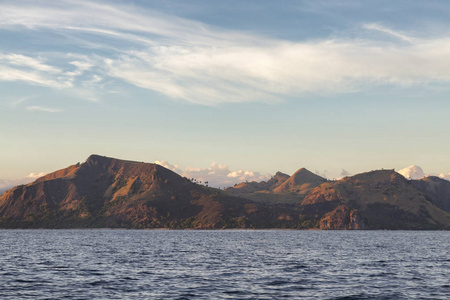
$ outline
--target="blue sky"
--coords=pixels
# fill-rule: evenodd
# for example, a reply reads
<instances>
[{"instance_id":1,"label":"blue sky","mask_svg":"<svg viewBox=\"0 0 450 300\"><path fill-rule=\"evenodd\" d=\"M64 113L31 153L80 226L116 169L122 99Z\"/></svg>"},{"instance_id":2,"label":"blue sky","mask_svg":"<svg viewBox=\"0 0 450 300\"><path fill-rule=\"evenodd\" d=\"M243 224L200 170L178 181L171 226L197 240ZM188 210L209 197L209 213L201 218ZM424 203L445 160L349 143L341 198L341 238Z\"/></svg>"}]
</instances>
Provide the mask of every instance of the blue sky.
<instances>
[{"instance_id":1,"label":"blue sky","mask_svg":"<svg viewBox=\"0 0 450 300\"><path fill-rule=\"evenodd\" d=\"M389 168L401 169L411 165L420 165L427 174L448 174L450 170L449 150L450 74L450 3L445 1L287 1L217 1L8 1L0 0L0 184L52 171L86 159L92 153L132 160L161 163L180 173L210 180L220 187L243 179L256 180L266 179L278 170L291 174L302 166L329 178L339 177L343 168L353 174L374 169Z\"/></svg>"}]
</instances>

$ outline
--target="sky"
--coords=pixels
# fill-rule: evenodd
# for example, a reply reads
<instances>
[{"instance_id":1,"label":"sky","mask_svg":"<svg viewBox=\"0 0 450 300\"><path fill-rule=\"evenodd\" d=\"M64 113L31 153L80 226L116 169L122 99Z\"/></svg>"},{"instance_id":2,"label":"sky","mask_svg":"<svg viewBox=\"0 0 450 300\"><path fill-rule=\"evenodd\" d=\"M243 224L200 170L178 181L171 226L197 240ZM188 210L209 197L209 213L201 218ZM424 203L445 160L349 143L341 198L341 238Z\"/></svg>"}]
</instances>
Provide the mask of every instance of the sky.
<instances>
[{"instance_id":1,"label":"sky","mask_svg":"<svg viewBox=\"0 0 450 300\"><path fill-rule=\"evenodd\" d=\"M0 1L0 187L32 180L38 176L86 160L90 153L130 160L159 163L185 176L208 180L216 186L229 185L245 180L266 180L278 171L291 174L303 166L329 179L382 168L419 172L450 177L450 17L450 3L446 1L283 1L204 1L69 1Z\"/></svg>"}]
</instances>

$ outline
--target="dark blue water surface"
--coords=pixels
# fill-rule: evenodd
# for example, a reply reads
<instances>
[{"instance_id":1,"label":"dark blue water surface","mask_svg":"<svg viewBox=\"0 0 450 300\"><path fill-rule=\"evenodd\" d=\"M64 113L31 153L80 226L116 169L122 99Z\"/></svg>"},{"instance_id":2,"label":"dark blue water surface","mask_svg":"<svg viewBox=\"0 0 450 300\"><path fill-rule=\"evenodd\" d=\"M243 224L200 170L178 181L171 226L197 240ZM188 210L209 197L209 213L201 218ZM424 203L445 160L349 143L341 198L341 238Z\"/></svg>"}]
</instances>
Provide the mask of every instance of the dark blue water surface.
<instances>
[{"instance_id":1,"label":"dark blue water surface","mask_svg":"<svg viewBox=\"0 0 450 300\"><path fill-rule=\"evenodd\" d=\"M292 298L332 299L450 299L450 232L374 231L207 231L123 230L0 230L0 299L166 299L267 299Z\"/></svg>"}]
</instances>

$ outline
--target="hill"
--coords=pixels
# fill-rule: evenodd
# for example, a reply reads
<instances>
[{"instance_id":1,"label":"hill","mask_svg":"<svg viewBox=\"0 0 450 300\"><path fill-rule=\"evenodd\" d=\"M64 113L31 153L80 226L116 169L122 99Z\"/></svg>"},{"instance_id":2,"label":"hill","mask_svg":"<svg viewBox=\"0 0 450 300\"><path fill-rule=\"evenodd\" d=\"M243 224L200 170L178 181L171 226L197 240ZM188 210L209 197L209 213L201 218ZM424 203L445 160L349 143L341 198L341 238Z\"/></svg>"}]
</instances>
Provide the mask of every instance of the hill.
<instances>
[{"instance_id":1,"label":"hill","mask_svg":"<svg viewBox=\"0 0 450 300\"><path fill-rule=\"evenodd\" d=\"M224 191L199 185L159 165L148 163L121 160L92 154L84 163L79 163L46 175L29 184L18 186L5 192L0 198L0 228L190 228L205 229L238 228L351 229L450 229L450 215L449 208L450 182L431 176L420 180L409 180L392 170L381 170L364 173L334 181L329 181L302 168L291 176L279 172L267 182L244 182Z\"/></svg>"},{"instance_id":2,"label":"hill","mask_svg":"<svg viewBox=\"0 0 450 300\"><path fill-rule=\"evenodd\" d=\"M305 194L313 188L327 181L326 179L319 176L315 174L304 168L301 168L279 186L272 190L276 193L283 193L292 192L300 194Z\"/></svg>"},{"instance_id":3,"label":"hill","mask_svg":"<svg viewBox=\"0 0 450 300\"><path fill-rule=\"evenodd\" d=\"M450 182L436 178L427 178L420 181L408 181L401 175L392 170L380 170L359 174L336 181L329 181L302 168L277 187L270 190L242 193L241 196L262 203L283 205L291 207L293 212L298 214L292 218L307 220L321 229L450 229L449 201L450 187ZM229 190L235 191L236 187Z\"/></svg>"},{"instance_id":4,"label":"hill","mask_svg":"<svg viewBox=\"0 0 450 300\"><path fill-rule=\"evenodd\" d=\"M307 193L317 186L328 181L304 168L301 168L291 176L278 172L276 174L272 179L267 182L262 182L240 183L231 188L226 189L226 191L232 194L247 198L260 203L273 204L297 204L301 202Z\"/></svg>"},{"instance_id":5,"label":"hill","mask_svg":"<svg viewBox=\"0 0 450 300\"><path fill-rule=\"evenodd\" d=\"M450 181L442 179L438 177L433 176L429 176L419 180L412 180L411 182L414 187L418 190L425 194L428 200L438 207L450 213Z\"/></svg>"},{"instance_id":6,"label":"hill","mask_svg":"<svg viewBox=\"0 0 450 300\"><path fill-rule=\"evenodd\" d=\"M339 181L322 184L309 193L301 203L301 210L310 214L315 213L323 216L320 222L320 228L325 229L431 229L450 228L450 214L441 209L428 200L425 194L415 188L412 183L399 174L392 170L380 170L359 174L351 177L347 177Z\"/></svg>"},{"instance_id":7,"label":"hill","mask_svg":"<svg viewBox=\"0 0 450 300\"><path fill-rule=\"evenodd\" d=\"M121 160L96 155L92 155L83 164L76 164L49 174L29 184L16 187L8 191L0 197L0 228L42 228L108 227L143 228L217 228L263 226L272 222L278 223L277 212L258 205L249 200L228 195L222 191L198 185L159 165ZM282 209L277 209L282 213Z\"/></svg>"},{"instance_id":8,"label":"hill","mask_svg":"<svg viewBox=\"0 0 450 300\"><path fill-rule=\"evenodd\" d=\"M227 188L226 191L234 194L241 195L246 194L263 191L271 191L276 188L288 179L290 176L281 172L277 172L271 179L267 181L255 182L244 182L237 184L233 187Z\"/></svg>"}]
</instances>

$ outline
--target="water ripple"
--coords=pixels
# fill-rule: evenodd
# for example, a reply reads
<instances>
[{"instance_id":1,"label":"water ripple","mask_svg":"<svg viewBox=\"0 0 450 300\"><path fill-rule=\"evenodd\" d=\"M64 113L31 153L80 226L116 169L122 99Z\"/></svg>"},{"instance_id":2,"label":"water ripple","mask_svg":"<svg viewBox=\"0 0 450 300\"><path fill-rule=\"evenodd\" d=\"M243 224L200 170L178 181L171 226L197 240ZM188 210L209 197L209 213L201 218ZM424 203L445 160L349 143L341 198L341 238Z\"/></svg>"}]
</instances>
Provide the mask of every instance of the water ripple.
<instances>
[{"instance_id":1,"label":"water ripple","mask_svg":"<svg viewBox=\"0 0 450 300\"><path fill-rule=\"evenodd\" d=\"M184 299L269 299L290 298L325 299L450 299L449 273L450 263L448 252L450 248L450 232L356 231L194 231L108 230L0 230L0 299L7 299Z\"/></svg>"}]
</instances>

